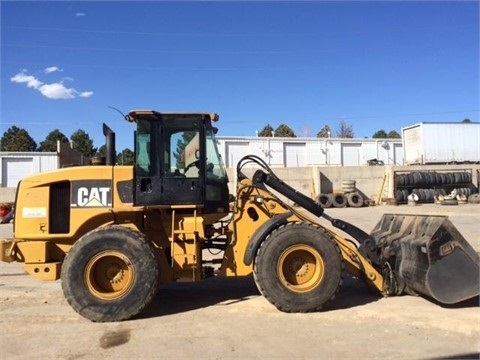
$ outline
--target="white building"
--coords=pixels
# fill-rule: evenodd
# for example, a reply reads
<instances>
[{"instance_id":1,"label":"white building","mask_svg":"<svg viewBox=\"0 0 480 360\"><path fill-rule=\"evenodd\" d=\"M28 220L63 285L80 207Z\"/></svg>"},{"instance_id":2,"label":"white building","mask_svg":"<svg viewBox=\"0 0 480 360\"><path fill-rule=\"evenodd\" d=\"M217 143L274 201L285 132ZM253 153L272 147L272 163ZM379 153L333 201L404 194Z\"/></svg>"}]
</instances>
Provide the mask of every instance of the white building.
<instances>
[{"instance_id":1,"label":"white building","mask_svg":"<svg viewBox=\"0 0 480 360\"><path fill-rule=\"evenodd\" d=\"M322 166L352 166L367 165L367 161L373 159L381 160L387 165L403 165L403 151L401 139L354 139L332 138L303 138L257 137L232 137L218 136L219 150L225 162L227 168L235 167L237 163L244 155L251 154L261 157L265 162L273 167L299 167Z\"/></svg>"},{"instance_id":2,"label":"white building","mask_svg":"<svg viewBox=\"0 0 480 360\"><path fill-rule=\"evenodd\" d=\"M40 172L57 169L59 166L59 160L57 152L0 152L0 158L1 164L0 171L1 187L16 187L19 181L24 177L28 175Z\"/></svg>"},{"instance_id":3,"label":"white building","mask_svg":"<svg viewBox=\"0 0 480 360\"><path fill-rule=\"evenodd\" d=\"M24 177L33 174L57 169L62 167L71 165L90 164L90 158L85 157L76 151L70 148L69 144L57 142L57 152L0 152L0 188L15 188L20 180Z\"/></svg>"},{"instance_id":4,"label":"white building","mask_svg":"<svg viewBox=\"0 0 480 360\"><path fill-rule=\"evenodd\" d=\"M385 165L403 165L403 159L402 139L375 139L305 138L255 137L232 137L218 136L219 150L225 162L227 168L234 168L239 160L245 155L252 154L261 157L265 162L273 167L300 167L323 166L352 166L367 165L367 160L376 159L383 161ZM0 152L0 176L1 182L0 187L16 187L20 179L31 174L60 168L64 164L85 162L81 160L65 160L66 154L73 151L62 144L62 149L58 152Z\"/></svg>"}]
</instances>

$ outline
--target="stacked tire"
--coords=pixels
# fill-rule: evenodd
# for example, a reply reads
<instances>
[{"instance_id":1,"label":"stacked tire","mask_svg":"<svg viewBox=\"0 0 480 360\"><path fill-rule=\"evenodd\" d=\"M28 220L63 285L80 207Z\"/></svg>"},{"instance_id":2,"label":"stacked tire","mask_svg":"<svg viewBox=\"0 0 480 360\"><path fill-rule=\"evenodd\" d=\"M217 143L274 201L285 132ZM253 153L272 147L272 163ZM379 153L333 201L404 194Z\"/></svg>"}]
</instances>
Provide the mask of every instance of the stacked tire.
<instances>
[{"instance_id":1,"label":"stacked tire","mask_svg":"<svg viewBox=\"0 0 480 360\"><path fill-rule=\"evenodd\" d=\"M332 207L341 208L348 207L346 206L357 208L363 206L364 202L363 196L357 191L356 186L356 180L343 180L341 184L341 192L331 193L323 193L317 196L316 201L323 208L328 208Z\"/></svg>"},{"instance_id":2,"label":"stacked tire","mask_svg":"<svg viewBox=\"0 0 480 360\"><path fill-rule=\"evenodd\" d=\"M346 193L351 193L356 191L356 181L354 180L343 180L341 183L341 189L343 193L348 194Z\"/></svg>"},{"instance_id":3,"label":"stacked tire","mask_svg":"<svg viewBox=\"0 0 480 360\"><path fill-rule=\"evenodd\" d=\"M456 172L444 173L432 171L424 172L417 171L403 174L397 174L395 177L395 182L397 187L412 186L416 186L420 188L426 188L443 186L447 185L464 184L470 184L472 181L472 175L468 172Z\"/></svg>"},{"instance_id":4,"label":"stacked tire","mask_svg":"<svg viewBox=\"0 0 480 360\"><path fill-rule=\"evenodd\" d=\"M417 171L403 174L396 174L395 179L396 188L395 197L397 203L407 203L409 194L414 194L418 196L419 202L428 203L432 203L437 201L439 197L448 195L445 189L447 188L467 198L475 192L474 187L471 183L472 179L471 173L467 172L455 172L445 173L432 171L426 172Z\"/></svg>"}]
</instances>

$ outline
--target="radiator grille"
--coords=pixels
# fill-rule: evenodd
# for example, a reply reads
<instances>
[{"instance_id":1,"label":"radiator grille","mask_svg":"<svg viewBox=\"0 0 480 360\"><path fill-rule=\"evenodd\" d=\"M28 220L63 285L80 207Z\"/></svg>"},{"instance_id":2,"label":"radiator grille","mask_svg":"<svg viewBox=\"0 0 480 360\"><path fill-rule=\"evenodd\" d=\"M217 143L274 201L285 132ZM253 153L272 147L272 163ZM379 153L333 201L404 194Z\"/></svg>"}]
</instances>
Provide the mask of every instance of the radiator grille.
<instances>
[{"instance_id":1,"label":"radiator grille","mask_svg":"<svg viewBox=\"0 0 480 360\"><path fill-rule=\"evenodd\" d=\"M51 185L50 189L49 210L49 229L51 234L69 233L70 225L70 182L66 181L57 183Z\"/></svg>"}]
</instances>

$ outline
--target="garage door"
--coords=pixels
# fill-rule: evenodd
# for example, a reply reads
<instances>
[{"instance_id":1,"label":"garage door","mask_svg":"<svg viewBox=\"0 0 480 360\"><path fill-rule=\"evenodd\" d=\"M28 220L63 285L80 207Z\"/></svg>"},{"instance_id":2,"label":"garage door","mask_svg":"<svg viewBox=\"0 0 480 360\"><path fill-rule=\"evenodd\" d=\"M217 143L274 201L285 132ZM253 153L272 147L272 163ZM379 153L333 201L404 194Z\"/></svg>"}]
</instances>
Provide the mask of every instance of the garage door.
<instances>
[{"instance_id":1,"label":"garage door","mask_svg":"<svg viewBox=\"0 0 480 360\"><path fill-rule=\"evenodd\" d=\"M356 166L361 165L361 159L360 161L361 152L360 154L361 148L361 144L342 144L342 165L345 166Z\"/></svg>"},{"instance_id":2,"label":"garage door","mask_svg":"<svg viewBox=\"0 0 480 360\"><path fill-rule=\"evenodd\" d=\"M394 149L393 154L394 155L393 162L396 165L403 165L403 148L401 144L394 144L393 149Z\"/></svg>"},{"instance_id":3,"label":"garage door","mask_svg":"<svg viewBox=\"0 0 480 360\"><path fill-rule=\"evenodd\" d=\"M244 156L249 154L249 143L243 142L226 142L226 153L225 166L229 168L235 168L239 160Z\"/></svg>"},{"instance_id":4,"label":"garage door","mask_svg":"<svg viewBox=\"0 0 480 360\"><path fill-rule=\"evenodd\" d=\"M2 158L2 187L16 187L19 181L24 177L33 173L33 158Z\"/></svg>"},{"instance_id":5,"label":"garage door","mask_svg":"<svg viewBox=\"0 0 480 360\"><path fill-rule=\"evenodd\" d=\"M306 143L284 143L284 163L286 167L301 167L306 166L306 160L305 155Z\"/></svg>"}]
</instances>

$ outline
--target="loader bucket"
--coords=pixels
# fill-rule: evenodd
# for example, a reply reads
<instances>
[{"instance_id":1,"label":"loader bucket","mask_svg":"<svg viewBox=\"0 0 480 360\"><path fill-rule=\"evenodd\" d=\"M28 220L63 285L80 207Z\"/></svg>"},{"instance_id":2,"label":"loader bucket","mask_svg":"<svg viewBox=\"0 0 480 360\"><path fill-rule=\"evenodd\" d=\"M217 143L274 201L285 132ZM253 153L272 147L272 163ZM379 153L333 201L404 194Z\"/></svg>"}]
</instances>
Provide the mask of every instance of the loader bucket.
<instances>
[{"instance_id":1,"label":"loader bucket","mask_svg":"<svg viewBox=\"0 0 480 360\"><path fill-rule=\"evenodd\" d=\"M392 269L393 274L402 285L405 292L425 295L445 304L452 304L480 295L480 256L465 239L446 216L407 215L385 214L370 235L375 241L380 251L380 260L388 262L388 267Z\"/></svg>"}]
</instances>

